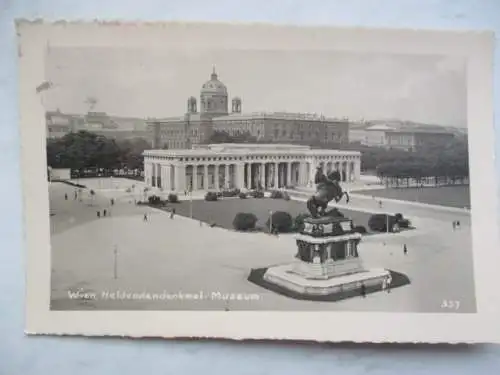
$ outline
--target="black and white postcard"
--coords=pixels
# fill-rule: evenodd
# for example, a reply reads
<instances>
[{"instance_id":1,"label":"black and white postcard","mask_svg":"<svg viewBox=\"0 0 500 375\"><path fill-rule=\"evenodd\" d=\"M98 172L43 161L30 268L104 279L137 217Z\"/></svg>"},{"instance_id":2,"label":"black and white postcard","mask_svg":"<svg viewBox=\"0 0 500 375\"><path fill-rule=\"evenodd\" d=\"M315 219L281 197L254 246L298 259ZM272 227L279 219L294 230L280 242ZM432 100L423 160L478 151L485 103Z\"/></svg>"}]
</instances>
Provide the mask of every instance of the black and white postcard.
<instances>
[{"instance_id":1,"label":"black and white postcard","mask_svg":"<svg viewBox=\"0 0 500 375\"><path fill-rule=\"evenodd\" d=\"M373 342L500 342L500 296L497 290L499 256L492 92L493 34L486 32L357 29L249 24L152 23L53 23L19 21L20 119L27 280L26 331L31 334L57 334L266 339Z\"/></svg>"}]
</instances>

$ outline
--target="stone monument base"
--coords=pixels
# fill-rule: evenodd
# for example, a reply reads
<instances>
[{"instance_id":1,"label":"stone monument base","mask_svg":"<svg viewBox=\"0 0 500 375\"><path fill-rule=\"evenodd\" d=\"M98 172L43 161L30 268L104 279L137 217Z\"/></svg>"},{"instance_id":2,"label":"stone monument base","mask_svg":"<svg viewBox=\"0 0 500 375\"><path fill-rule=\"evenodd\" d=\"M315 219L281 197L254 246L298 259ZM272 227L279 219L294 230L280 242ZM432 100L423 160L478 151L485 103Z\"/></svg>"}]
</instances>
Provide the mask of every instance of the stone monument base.
<instances>
[{"instance_id":1,"label":"stone monument base","mask_svg":"<svg viewBox=\"0 0 500 375\"><path fill-rule=\"evenodd\" d=\"M297 272L301 263L290 263L292 264L281 265L268 268L263 276L264 281L295 293L305 296L324 296L358 291L361 292L361 286L364 285L366 289L382 289L382 285L385 279L390 275L390 271L383 269L376 269L364 270L357 268L350 273L344 273L341 275L328 278L321 278L316 275L310 275L313 277L308 277L306 273Z\"/></svg>"}]
</instances>

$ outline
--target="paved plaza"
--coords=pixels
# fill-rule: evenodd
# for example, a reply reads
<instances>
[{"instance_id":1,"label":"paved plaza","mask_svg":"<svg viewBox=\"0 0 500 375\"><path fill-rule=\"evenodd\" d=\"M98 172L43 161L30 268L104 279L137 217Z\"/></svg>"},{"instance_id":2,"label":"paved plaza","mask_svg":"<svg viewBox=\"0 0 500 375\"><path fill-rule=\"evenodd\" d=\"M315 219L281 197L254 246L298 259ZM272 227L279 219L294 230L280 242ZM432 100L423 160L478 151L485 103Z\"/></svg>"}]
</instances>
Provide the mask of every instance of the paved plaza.
<instances>
[{"instance_id":1,"label":"paved plaza","mask_svg":"<svg viewBox=\"0 0 500 375\"><path fill-rule=\"evenodd\" d=\"M173 218L166 212L134 204L134 199L141 199L143 188L140 182L122 179L97 179L84 182L97 192L92 199L85 189L81 194L82 200L74 198L75 187L61 183L51 183L50 188L52 247L52 309L157 310L267 310L426 312L454 312L440 308L444 300L461 302L457 312L468 313L475 312L475 305L471 243L470 214L466 211L442 207L422 206L395 201L385 201L381 209L377 199L354 196L348 205L338 205L355 211L378 212L401 212L412 220L417 229L397 234L380 234L363 237L359 251L365 265L370 268L385 268L406 274L411 279L411 284L391 291L375 293L338 302L315 302L296 300L271 292L246 280L251 269L291 262L297 250L293 234L275 237L262 233L243 233L201 225L199 221L178 215ZM111 216L97 218L97 210L111 210ZM452 220L460 220L462 228L453 231ZM408 255L403 254L403 244L408 246ZM298 194L294 199L301 200L306 199ZM112 207L110 201L114 196L115 203ZM148 221L144 221L144 214L148 214Z\"/></svg>"}]
</instances>

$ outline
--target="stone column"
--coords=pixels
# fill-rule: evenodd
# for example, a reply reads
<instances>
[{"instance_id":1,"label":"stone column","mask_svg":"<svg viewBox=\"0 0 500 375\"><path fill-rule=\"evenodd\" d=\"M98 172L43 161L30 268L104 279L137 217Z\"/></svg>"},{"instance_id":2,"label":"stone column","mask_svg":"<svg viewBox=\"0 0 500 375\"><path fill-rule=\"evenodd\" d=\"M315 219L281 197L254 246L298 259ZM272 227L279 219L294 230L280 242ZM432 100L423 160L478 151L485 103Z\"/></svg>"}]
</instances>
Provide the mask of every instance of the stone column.
<instances>
[{"instance_id":1,"label":"stone column","mask_svg":"<svg viewBox=\"0 0 500 375\"><path fill-rule=\"evenodd\" d=\"M273 166L274 178L274 189L277 189L278 187L278 181L279 163L275 162Z\"/></svg>"},{"instance_id":2,"label":"stone column","mask_svg":"<svg viewBox=\"0 0 500 375\"><path fill-rule=\"evenodd\" d=\"M247 162L245 166L246 185L245 188L247 189L251 189L252 178L251 177L251 163L249 162Z\"/></svg>"},{"instance_id":3,"label":"stone column","mask_svg":"<svg viewBox=\"0 0 500 375\"><path fill-rule=\"evenodd\" d=\"M171 189L171 182L170 169L170 165L166 165L164 166L165 172L165 179L166 181L165 188L168 191L172 190Z\"/></svg>"},{"instance_id":4,"label":"stone column","mask_svg":"<svg viewBox=\"0 0 500 375\"><path fill-rule=\"evenodd\" d=\"M266 188L265 179L265 163L261 163L260 166L260 183L262 187L265 191Z\"/></svg>"},{"instance_id":5,"label":"stone column","mask_svg":"<svg viewBox=\"0 0 500 375\"><path fill-rule=\"evenodd\" d=\"M175 180L176 190L180 192L182 192L187 189L186 188L186 169L185 165L177 165L176 167L175 176Z\"/></svg>"},{"instance_id":6,"label":"stone column","mask_svg":"<svg viewBox=\"0 0 500 375\"><path fill-rule=\"evenodd\" d=\"M193 167L193 186L192 190L194 191L198 190L198 164L194 164Z\"/></svg>"},{"instance_id":7,"label":"stone column","mask_svg":"<svg viewBox=\"0 0 500 375\"><path fill-rule=\"evenodd\" d=\"M292 180L291 182L292 176L292 164L291 162L287 162L286 165L287 171L287 177L284 185L287 186L291 186L292 184Z\"/></svg>"},{"instance_id":8,"label":"stone column","mask_svg":"<svg viewBox=\"0 0 500 375\"><path fill-rule=\"evenodd\" d=\"M214 170L214 187L217 191L218 190L220 189L219 172L220 174L219 168L221 167L217 164L216 163Z\"/></svg>"},{"instance_id":9,"label":"stone column","mask_svg":"<svg viewBox=\"0 0 500 375\"><path fill-rule=\"evenodd\" d=\"M235 184L236 188L241 189L245 188L245 179L244 181L245 175L245 164L243 163L239 163L235 165L236 173L236 180Z\"/></svg>"},{"instance_id":10,"label":"stone column","mask_svg":"<svg viewBox=\"0 0 500 375\"><path fill-rule=\"evenodd\" d=\"M314 179L316 171L316 164L314 160L313 159L310 163L309 178L308 185L311 181L314 186Z\"/></svg>"},{"instance_id":11,"label":"stone column","mask_svg":"<svg viewBox=\"0 0 500 375\"><path fill-rule=\"evenodd\" d=\"M354 180L357 181L360 179L361 171L361 161L358 157L355 161L354 168Z\"/></svg>"},{"instance_id":12,"label":"stone column","mask_svg":"<svg viewBox=\"0 0 500 375\"><path fill-rule=\"evenodd\" d=\"M267 175L267 185L269 189L271 187L272 175L272 164L270 163L268 163L268 167L266 177Z\"/></svg>"},{"instance_id":13,"label":"stone column","mask_svg":"<svg viewBox=\"0 0 500 375\"><path fill-rule=\"evenodd\" d=\"M203 171L204 175L203 180L203 188L204 190L208 190L208 164L204 164L203 167Z\"/></svg>"},{"instance_id":14,"label":"stone column","mask_svg":"<svg viewBox=\"0 0 500 375\"><path fill-rule=\"evenodd\" d=\"M224 189L228 189L229 185L229 166L228 164L224 164Z\"/></svg>"}]
</instances>

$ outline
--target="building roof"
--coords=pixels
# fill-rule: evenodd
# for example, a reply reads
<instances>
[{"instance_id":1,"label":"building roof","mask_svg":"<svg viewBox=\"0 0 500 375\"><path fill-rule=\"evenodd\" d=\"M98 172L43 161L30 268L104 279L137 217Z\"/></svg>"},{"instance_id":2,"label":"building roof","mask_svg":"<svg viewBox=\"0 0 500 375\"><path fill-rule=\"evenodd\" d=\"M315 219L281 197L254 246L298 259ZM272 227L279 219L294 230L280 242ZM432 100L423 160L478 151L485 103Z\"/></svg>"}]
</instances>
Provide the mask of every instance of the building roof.
<instances>
[{"instance_id":1,"label":"building roof","mask_svg":"<svg viewBox=\"0 0 500 375\"><path fill-rule=\"evenodd\" d=\"M360 151L351 151L327 149L311 149L306 146L268 144L223 144L219 145L208 145L214 148L202 148L166 150L159 149L153 150L146 150L142 153L145 157L150 156L171 157L175 158L179 157L228 156L238 156L257 155L274 156L283 155L283 148L288 147L291 155L303 155L307 156L311 155L320 156L336 155L351 156L360 156ZM221 148L214 147L223 145Z\"/></svg>"},{"instance_id":2,"label":"building roof","mask_svg":"<svg viewBox=\"0 0 500 375\"><path fill-rule=\"evenodd\" d=\"M314 113L305 113L283 112L266 112L262 111L260 112L238 113L232 113L227 115L214 117L214 121L221 120L240 120L263 119L295 120L319 121L340 122L345 122L346 120L339 119L335 118L328 118L322 115Z\"/></svg>"},{"instance_id":3,"label":"building roof","mask_svg":"<svg viewBox=\"0 0 500 375\"><path fill-rule=\"evenodd\" d=\"M219 80L214 67L209 81L205 82L202 86L201 92L200 92L202 97L205 94L212 95L214 94L219 95L223 95L227 96L227 87Z\"/></svg>"},{"instance_id":4,"label":"building roof","mask_svg":"<svg viewBox=\"0 0 500 375\"><path fill-rule=\"evenodd\" d=\"M262 151L275 150L279 149L280 150L301 151L310 150L311 148L310 146L287 144L270 144L248 143L220 143L218 144L203 144L193 145L192 149L198 149L219 151L242 150L253 150Z\"/></svg>"}]
</instances>

